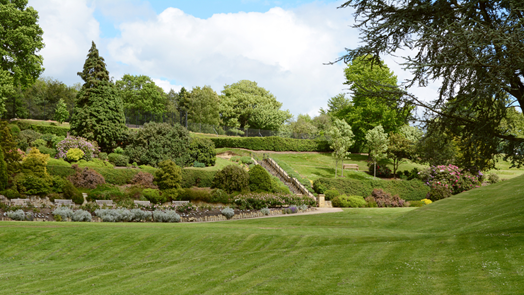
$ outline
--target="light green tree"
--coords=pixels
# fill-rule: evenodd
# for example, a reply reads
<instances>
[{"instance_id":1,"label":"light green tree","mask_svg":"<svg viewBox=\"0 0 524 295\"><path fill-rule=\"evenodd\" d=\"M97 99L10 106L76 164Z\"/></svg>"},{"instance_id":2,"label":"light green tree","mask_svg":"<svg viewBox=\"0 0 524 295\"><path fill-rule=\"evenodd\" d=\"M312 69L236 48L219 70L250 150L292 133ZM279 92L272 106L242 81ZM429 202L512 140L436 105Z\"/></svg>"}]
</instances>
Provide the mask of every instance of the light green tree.
<instances>
[{"instance_id":1,"label":"light green tree","mask_svg":"<svg viewBox=\"0 0 524 295\"><path fill-rule=\"evenodd\" d=\"M299 114L296 121L294 121L290 122L291 128L293 135L293 137L297 138L301 138L305 139L313 137L317 132L317 127L313 124L313 120L311 118L308 114L303 115Z\"/></svg>"},{"instance_id":2,"label":"light green tree","mask_svg":"<svg viewBox=\"0 0 524 295\"><path fill-rule=\"evenodd\" d=\"M43 38L43 30L38 24L38 13L33 7L27 7L28 0L14 0L6 1L4 0L0 2L0 116L5 112L5 102L10 96L13 100L12 104L14 113L16 104L15 100L17 96L13 92L14 88L21 87L25 87L32 84L39 76L43 71L43 56L36 54L44 47Z\"/></svg>"},{"instance_id":3,"label":"light green tree","mask_svg":"<svg viewBox=\"0 0 524 295\"><path fill-rule=\"evenodd\" d=\"M185 96L187 99L185 106L188 112L188 118L194 123L198 123L212 125L220 125L219 104L219 97L217 93L209 86L200 87L198 86L192 89L191 93Z\"/></svg>"},{"instance_id":4,"label":"light green tree","mask_svg":"<svg viewBox=\"0 0 524 295\"><path fill-rule=\"evenodd\" d=\"M390 133L389 136L388 151L387 149L388 158L392 161L394 178L396 178L396 173L398 169L400 163L405 159L410 157L414 151L414 147L413 143L409 140L401 133Z\"/></svg>"},{"instance_id":5,"label":"light green tree","mask_svg":"<svg viewBox=\"0 0 524 295\"><path fill-rule=\"evenodd\" d=\"M143 75L135 76L127 74L122 77L122 79L116 82L116 86L119 91L121 97L124 105L124 110L128 113L132 111L139 111L144 113L161 114L165 112L166 106L166 96L162 88L156 85L154 81L152 81L150 77Z\"/></svg>"},{"instance_id":6,"label":"light green tree","mask_svg":"<svg viewBox=\"0 0 524 295\"><path fill-rule=\"evenodd\" d=\"M374 170L374 177L376 177L376 165L377 161L382 159L386 157L386 153L388 148L388 135L384 132L384 128L380 125L379 125L374 128L368 131L365 136L366 144L369 150L369 157L373 160Z\"/></svg>"},{"instance_id":7,"label":"light green tree","mask_svg":"<svg viewBox=\"0 0 524 295\"><path fill-rule=\"evenodd\" d=\"M60 99L58 103L56 108L54 117L56 121L57 121L61 124L69 117L69 113L67 109L67 106L63 100L64 99Z\"/></svg>"},{"instance_id":8,"label":"light green tree","mask_svg":"<svg viewBox=\"0 0 524 295\"><path fill-rule=\"evenodd\" d=\"M330 137L330 146L333 150L332 154L335 159L335 177L337 177L338 166L338 162L341 161L343 168L343 162L346 157L350 154L349 149L355 142L353 138L354 136L351 127L344 120L335 119L328 133ZM343 169L342 170L342 178L343 176Z\"/></svg>"},{"instance_id":9,"label":"light green tree","mask_svg":"<svg viewBox=\"0 0 524 295\"><path fill-rule=\"evenodd\" d=\"M240 128L251 128L275 130L288 120L293 116L287 111L280 110L282 104L276 100L275 96L265 89L258 86L256 82L245 80L225 86L221 96L220 110L221 118L225 126Z\"/></svg>"}]
</instances>

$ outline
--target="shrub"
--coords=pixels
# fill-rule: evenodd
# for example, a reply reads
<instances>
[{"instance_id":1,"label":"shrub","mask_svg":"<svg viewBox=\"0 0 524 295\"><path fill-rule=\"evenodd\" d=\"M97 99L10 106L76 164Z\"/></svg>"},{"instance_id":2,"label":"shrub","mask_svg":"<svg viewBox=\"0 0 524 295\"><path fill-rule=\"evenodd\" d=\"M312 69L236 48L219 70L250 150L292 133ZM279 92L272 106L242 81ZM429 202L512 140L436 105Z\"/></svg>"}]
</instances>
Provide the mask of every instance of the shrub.
<instances>
[{"instance_id":1,"label":"shrub","mask_svg":"<svg viewBox=\"0 0 524 295\"><path fill-rule=\"evenodd\" d=\"M217 171L211 171L195 169L184 168L182 171L182 178L181 187L185 188L194 187L192 186L201 187L212 187L213 180Z\"/></svg>"},{"instance_id":2,"label":"shrub","mask_svg":"<svg viewBox=\"0 0 524 295\"><path fill-rule=\"evenodd\" d=\"M306 151L329 152L331 150L327 141L304 139L296 139L276 137L243 137L239 138L231 137L218 137L209 139L214 142L216 148L244 148L252 150L281 151Z\"/></svg>"},{"instance_id":3,"label":"shrub","mask_svg":"<svg viewBox=\"0 0 524 295\"><path fill-rule=\"evenodd\" d=\"M63 193L63 197L66 199L71 199L76 204L83 204L83 197L81 193L69 180L65 180L62 189Z\"/></svg>"},{"instance_id":4,"label":"shrub","mask_svg":"<svg viewBox=\"0 0 524 295\"><path fill-rule=\"evenodd\" d=\"M272 192L272 186L271 177L269 173L260 165L256 165L251 169L249 171L249 187L251 191L256 192Z\"/></svg>"},{"instance_id":5,"label":"shrub","mask_svg":"<svg viewBox=\"0 0 524 295\"><path fill-rule=\"evenodd\" d=\"M422 202L426 205L430 204L433 202L429 199L422 199L421 202Z\"/></svg>"},{"instance_id":6,"label":"shrub","mask_svg":"<svg viewBox=\"0 0 524 295\"><path fill-rule=\"evenodd\" d=\"M263 215L267 215L266 216L270 214L270 210L266 207L267 208L262 208L260 211Z\"/></svg>"},{"instance_id":7,"label":"shrub","mask_svg":"<svg viewBox=\"0 0 524 295\"><path fill-rule=\"evenodd\" d=\"M42 147L46 147L47 143L46 141L40 138L35 140L31 143L32 148L33 147L38 147L38 148Z\"/></svg>"},{"instance_id":8,"label":"shrub","mask_svg":"<svg viewBox=\"0 0 524 295\"><path fill-rule=\"evenodd\" d=\"M152 213L149 211L144 211L140 209L134 209L130 210L132 218L131 221L133 221L137 222L150 220L152 216Z\"/></svg>"},{"instance_id":9,"label":"shrub","mask_svg":"<svg viewBox=\"0 0 524 295\"><path fill-rule=\"evenodd\" d=\"M46 167L49 156L45 154L41 154L37 148L33 147L28 155L23 159L22 164L22 172L26 174L30 174L42 178L48 177L48 175Z\"/></svg>"},{"instance_id":10,"label":"shrub","mask_svg":"<svg viewBox=\"0 0 524 295\"><path fill-rule=\"evenodd\" d=\"M95 215L101 218L103 222L118 222L122 220L122 216L121 212L116 210L110 209L98 209L95 211Z\"/></svg>"},{"instance_id":11,"label":"shrub","mask_svg":"<svg viewBox=\"0 0 524 295\"><path fill-rule=\"evenodd\" d=\"M316 191L320 193L319 188L332 188L338 190L341 194L367 196L371 195L374 188L379 188L391 194L398 195L405 200L419 200L426 197L427 193L431 190L426 185L419 180L402 181L400 180L365 179L359 180L347 178L319 178L312 184Z\"/></svg>"},{"instance_id":12,"label":"shrub","mask_svg":"<svg viewBox=\"0 0 524 295\"><path fill-rule=\"evenodd\" d=\"M212 187L222 189L231 194L234 191L241 191L247 189L249 186L249 174L245 170L238 166L234 165L228 165L223 169L217 172L214 178Z\"/></svg>"},{"instance_id":13,"label":"shrub","mask_svg":"<svg viewBox=\"0 0 524 295\"><path fill-rule=\"evenodd\" d=\"M59 176L53 176L51 177L52 181L51 188L53 192L58 193L62 193L63 191L63 189L66 184L67 180Z\"/></svg>"},{"instance_id":14,"label":"shrub","mask_svg":"<svg viewBox=\"0 0 524 295\"><path fill-rule=\"evenodd\" d=\"M342 195L335 197L332 201L333 206L336 207L353 207L351 208L365 207L367 204L363 197L359 196L351 196Z\"/></svg>"},{"instance_id":15,"label":"shrub","mask_svg":"<svg viewBox=\"0 0 524 295\"><path fill-rule=\"evenodd\" d=\"M438 184L435 184L431 186L431 190L427 193L426 199L428 199L432 201L436 201L442 199L450 197L452 195L450 190L446 187Z\"/></svg>"},{"instance_id":16,"label":"shrub","mask_svg":"<svg viewBox=\"0 0 524 295\"><path fill-rule=\"evenodd\" d=\"M58 159L50 158L47 163L47 166L60 166L71 167L71 164L66 161L63 159ZM50 171L49 173L51 173Z\"/></svg>"},{"instance_id":17,"label":"shrub","mask_svg":"<svg viewBox=\"0 0 524 295\"><path fill-rule=\"evenodd\" d=\"M172 210L168 210L164 212L159 210L155 210L153 213L153 218L155 222L180 222L181 218L179 217L181 216L176 213L177 212Z\"/></svg>"},{"instance_id":18,"label":"shrub","mask_svg":"<svg viewBox=\"0 0 524 295\"><path fill-rule=\"evenodd\" d=\"M187 201L199 201L211 203L212 201L212 193L210 189L189 188L185 188L187 189L181 190L180 196L176 199L180 200Z\"/></svg>"},{"instance_id":19,"label":"shrub","mask_svg":"<svg viewBox=\"0 0 524 295\"><path fill-rule=\"evenodd\" d=\"M453 194L457 194L461 192L466 191L481 185L480 177L481 178L483 174L479 172L474 175L467 171L462 170L458 167L453 165L441 165L439 166L432 166L420 172L419 177L424 182L431 188L431 194L433 195L432 200L436 200L448 197Z\"/></svg>"},{"instance_id":20,"label":"shrub","mask_svg":"<svg viewBox=\"0 0 524 295\"><path fill-rule=\"evenodd\" d=\"M304 205L309 205L311 206L316 204L316 200L313 198L308 196L286 195L279 194L279 195L274 194L260 193L249 193L247 194L241 194L234 197L233 203L237 205L240 208L252 209L259 210L266 207L279 207L291 205L295 205L297 206Z\"/></svg>"},{"instance_id":21,"label":"shrub","mask_svg":"<svg viewBox=\"0 0 524 295\"><path fill-rule=\"evenodd\" d=\"M166 202L165 196L164 195L160 195L160 191L157 189L144 189L142 192L143 196L152 203L157 204Z\"/></svg>"},{"instance_id":22,"label":"shrub","mask_svg":"<svg viewBox=\"0 0 524 295\"><path fill-rule=\"evenodd\" d=\"M132 162L136 162L141 165L146 164L154 166L165 160L172 160L179 166L184 167L190 165L193 161L190 154L190 140L188 131L183 127L179 125L172 126L166 123L156 123L152 122L144 124L144 126L130 136L129 140L129 144L125 149L125 154L130 158Z\"/></svg>"},{"instance_id":23,"label":"shrub","mask_svg":"<svg viewBox=\"0 0 524 295\"><path fill-rule=\"evenodd\" d=\"M378 207L378 206L375 200L372 196L369 196L365 198L366 204L367 202L366 206L369 207L373 208Z\"/></svg>"},{"instance_id":24,"label":"shrub","mask_svg":"<svg viewBox=\"0 0 524 295\"><path fill-rule=\"evenodd\" d=\"M4 159L4 154L2 149L0 147L0 191L6 189L8 181L7 163L6 162Z\"/></svg>"},{"instance_id":25,"label":"shrub","mask_svg":"<svg viewBox=\"0 0 524 295\"><path fill-rule=\"evenodd\" d=\"M88 198L87 196L88 201L102 200L106 200L121 199L125 197L125 194L121 192L119 188L109 184L100 184L94 189L88 192Z\"/></svg>"},{"instance_id":26,"label":"shrub","mask_svg":"<svg viewBox=\"0 0 524 295\"><path fill-rule=\"evenodd\" d=\"M374 189L371 195L375 200L375 203L376 201L378 207L404 207L408 205L405 200L401 199L398 195L392 195L385 192L381 189Z\"/></svg>"},{"instance_id":27,"label":"shrub","mask_svg":"<svg viewBox=\"0 0 524 295\"><path fill-rule=\"evenodd\" d=\"M156 184L157 184L159 188L163 190L168 189L177 189L181 187L182 175L181 168L176 165L176 163L170 160L167 160L159 163L159 169L155 173Z\"/></svg>"},{"instance_id":28,"label":"shrub","mask_svg":"<svg viewBox=\"0 0 524 295\"><path fill-rule=\"evenodd\" d=\"M118 147L114 149L113 152L117 154L123 155L124 153L124 149L120 147Z\"/></svg>"},{"instance_id":29,"label":"shrub","mask_svg":"<svg viewBox=\"0 0 524 295\"><path fill-rule=\"evenodd\" d=\"M494 173L490 173L488 176L488 180L487 178L488 183L492 184L497 183L501 180L500 179L498 175Z\"/></svg>"},{"instance_id":30,"label":"shrub","mask_svg":"<svg viewBox=\"0 0 524 295\"><path fill-rule=\"evenodd\" d=\"M18 191L11 189L7 189L2 193L6 198L11 199L20 198L21 195L20 194Z\"/></svg>"},{"instance_id":31,"label":"shrub","mask_svg":"<svg viewBox=\"0 0 524 295\"><path fill-rule=\"evenodd\" d=\"M234 210L231 208L227 207L221 210L221 214L225 216L227 219L231 219L235 214Z\"/></svg>"},{"instance_id":32,"label":"shrub","mask_svg":"<svg viewBox=\"0 0 524 295\"><path fill-rule=\"evenodd\" d=\"M390 168L388 168L386 164L381 164L377 163L376 168L376 176L378 177L389 178L392 176L392 172ZM373 162L369 162L368 165L368 170L372 176L373 174L374 176L374 166Z\"/></svg>"},{"instance_id":33,"label":"shrub","mask_svg":"<svg viewBox=\"0 0 524 295\"><path fill-rule=\"evenodd\" d=\"M52 213L55 217L55 219L57 219L56 216L60 216L59 220L56 221L67 221L68 218L72 218L73 214L73 210L67 207L63 206L56 208Z\"/></svg>"},{"instance_id":34,"label":"shrub","mask_svg":"<svg viewBox=\"0 0 524 295\"><path fill-rule=\"evenodd\" d=\"M191 138L189 148L191 159L195 162L203 163L205 167L206 166L214 166L216 161L216 152L214 143L210 140L206 138Z\"/></svg>"},{"instance_id":35,"label":"shrub","mask_svg":"<svg viewBox=\"0 0 524 295\"><path fill-rule=\"evenodd\" d=\"M251 165L249 164L253 164L253 161L251 157L246 156L242 156L240 159L240 162L244 164Z\"/></svg>"},{"instance_id":36,"label":"shrub","mask_svg":"<svg viewBox=\"0 0 524 295\"><path fill-rule=\"evenodd\" d=\"M14 124L10 124L6 126L8 127L10 131L13 136L18 137L20 132L21 132L20 128L16 125Z\"/></svg>"},{"instance_id":37,"label":"shrub","mask_svg":"<svg viewBox=\"0 0 524 295\"><path fill-rule=\"evenodd\" d=\"M116 166L120 167L124 167L128 165L129 163L129 157L126 156L121 154L114 153L110 153L108 156L108 161Z\"/></svg>"},{"instance_id":38,"label":"shrub","mask_svg":"<svg viewBox=\"0 0 524 295\"><path fill-rule=\"evenodd\" d=\"M216 189L212 191L211 196L211 200L208 202L213 203L219 203L226 204L230 203L230 196L224 190L218 189Z\"/></svg>"},{"instance_id":39,"label":"shrub","mask_svg":"<svg viewBox=\"0 0 524 295\"><path fill-rule=\"evenodd\" d=\"M421 207L425 205L426 204L422 201L410 201L409 204L410 204L409 207Z\"/></svg>"},{"instance_id":40,"label":"shrub","mask_svg":"<svg viewBox=\"0 0 524 295\"><path fill-rule=\"evenodd\" d=\"M333 189L325 191L325 200L332 200L336 197L340 195L341 195L339 191L335 189Z\"/></svg>"},{"instance_id":41,"label":"shrub","mask_svg":"<svg viewBox=\"0 0 524 295\"><path fill-rule=\"evenodd\" d=\"M81 137L67 136L65 139L57 143L56 146L58 152L57 157L60 158L67 158L67 153L70 149L74 148L78 148L84 152L84 159L89 162L94 156L95 154L99 152L98 147L94 144Z\"/></svg>"},{"instance_id":42,"label":"shrub","mask_svg":"<svg viewBox=\"0 0 524 295\"><path fill-rule=\"evenodd\" d=\"M154 177L151 173L144 172L141 171L136 174L135 175L131 181L132 184L139 185L146 188L157 188L157 186L153 184Z\"/></svg>"},{"instance_id":43,"label":"shrub","mask_svg":"<svg viewBox=\"0 0 524 295\"><path fill-rule=\"evenodd\" d=\"M100 152L98 156L100 160L105 161L108 159L108 154L104 152Z\"/></svg>"},{"instance_id":44,"label":"shrub","mask_svg":"<svg viewBox=\"0 0 524 295\"><path fill-rule=\"evenodd\" d=\"M76 162L83 158L85 153L80 149L78 148L72 148L68 150L66 154L66 157L68 160Z\"/></svg>"},{"instance_id":45,"label":"shrub","mask_svg":"<svg viewBox=\"0 0 524 295\"><path fill-rule=\"evenodd\" d=\"M21 209L19 209L15 211L8 211L7 214L8 217L14 220L21 221L22 221L26 220L26 216L25 212Z\"/></svg>"},{"instance_id":46,"label":"shrub","mask_svg":"<svg viewBox=\"0 0 524 295\"><path fill-rule=\"evenodd\" d=\"M271 176L271 185L272 189L271 192L279 194L291 194L291 192L287 186L278 178L272 175Z\"/></svg>"},{"instance_id":47,"label":"shrub","mask_svg":"<svg viewBox=\"0 0 524 295\"><path fill-rule=\"evenodd\" d=\"M87 211L81 209L75 211L72 216L72 221L77 222L90 222L92 221L92 217L90 213Z\"/></svg>"},{"instance_id":48,"label":"shrub","mask_svg":"<svg viewBox=\"0 0 524 295\"><path fill-rule=\"evenodd\" d=\"M44 146L40 146L39 148L40 152L44 154L48 154L52 158L56 156L57 152L56 149L52 148L49 148Z\"/></svg>"},{"instance_id":49,"label":"shrub","mask_svg":"<svg viewBox=\"0 0 524 295\"><path fill-rule=\"evenodd\" d=\"M30 146L31 146L31 143L40 138L42 134L39 133L33 130L28 129L30 130L24 130L19 133L17 139L17 145L20 149L25 150Z\"/></svg>"},{"instance_id":50,"label":"shrub","mask_svg":"<svg viewBox=\"0 0 524 295\"><path fill-rule=\"evenodd\" d=\"M68 177L69 181L73 183L74 186L79 187L94 189L100 184L105 184L105 179L101 174L94 170L87 167L81 169L76 164L71 166L75 170L75 174Z\"/></svg>"},{"instance_id":51,"label":"shrub","mask_svg":"<svg viewBox=\"0 0 524 295\"><path fill-rule=\"evenodd\" d=\"M52 181L52 177L39 177L33 174L20 173L14 178L14 182L20 193L28 195L35 195L44 196L51 192L50 186Z\"/></svg>"}]
</instances>

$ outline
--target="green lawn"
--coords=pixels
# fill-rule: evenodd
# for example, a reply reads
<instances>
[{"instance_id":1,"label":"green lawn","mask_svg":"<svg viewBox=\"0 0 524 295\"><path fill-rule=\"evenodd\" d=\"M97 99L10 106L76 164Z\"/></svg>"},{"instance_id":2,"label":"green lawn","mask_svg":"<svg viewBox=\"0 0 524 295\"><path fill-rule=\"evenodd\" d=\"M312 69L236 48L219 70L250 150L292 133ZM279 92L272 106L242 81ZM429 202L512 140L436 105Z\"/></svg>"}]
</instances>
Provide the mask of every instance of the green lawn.
<instances>
[{"instance_id":1,"label":"green lawn","mask_svg":"<svg viewBox=\"0 0 524 295\"><path fill-rule=\"evenodd\" d=\"M110 223L60 223L0 222L0 290L11 294L165 294L520 294L524 289L524 215L522 177L466 192L421 208L379 209L348 209L341 213L194 224Z\"/></svg>"}]
</instances>

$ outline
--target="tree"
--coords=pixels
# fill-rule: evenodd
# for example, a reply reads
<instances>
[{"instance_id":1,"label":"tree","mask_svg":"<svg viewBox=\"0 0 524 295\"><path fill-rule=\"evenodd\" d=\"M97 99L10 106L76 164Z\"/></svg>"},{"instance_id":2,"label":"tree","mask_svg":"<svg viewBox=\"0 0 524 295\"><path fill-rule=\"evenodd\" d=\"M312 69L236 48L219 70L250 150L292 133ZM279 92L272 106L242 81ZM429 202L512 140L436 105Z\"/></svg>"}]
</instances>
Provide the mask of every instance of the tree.
<instances>
[{"instance_id":1,"label":"tree","mask_svg":"<svg viewBox=\"0 0 524 295\"><path fill-rule=\"evenodd\" d=\"M118 142L123 140L127 131L122 100L118 94L114 85L109 79L109 73L106 69L106 65L103 58L99 54L94 42L93 41L84 65L83 71L77 74L85 81L77 95L76 103L73 115L70 122L71 134L81 136L89 140L95 140L104 151L110 151L116 146Z\"/></svg>"},{"instance_id":2,"label":"tree","mask_svg":"<svg viewBox=\"0 0 524 295\"><path fill-rule=\"evenodd\" d=\"M369 150L369 157L373 160L374 168L374 177L376 177L376 165L377 161L382 159L386 157L386 152L388 148L388 135L384 131L383 126L379 125L374 128L370 130L366 133L365 140L366 138L366 144Z\"/></svg>"},{"instance_id":3,"label":"tree","mask_svg":"<svg viewBox=\"0 0 524 295\"><path fill-rule=\"evenodd\" d=\"M54 118L57 121L61 124L69 117L69 113L67 109L67 106L63 100L64 99L60 99L57 105Z\"/></svg>"},{"instance_id":4,"label":"tree","mask_svg":"<svg viewBox=\"0 0 524 295\"><path fill-rule=\"evenodd\" d=\"M161 190L175 189L179 189L181 187L182 177L182 169L174 162L170 160L166 160L159 163L159 169L155 173L155 181L158 186Z\"/></svg>"},{"instance_id":5,"label":"tree","mask_svg":"<svg viewBox=\"0 0 524 295\"><path fill-rule=\"evenodd\" d=\"M413 152L412 142L407 139L403 134L399 133L389 133L389 141L387 150L388 158L392 161L393 169L393 174L396 179L396 172L401 161L406 158L409 158Z\"/></svg>"},{"instance_id":6,"label":"tree","mask_svg":"<svg viewBox=\"0 0 524 295\"><path fill-rule=\"evenodd\" d=\"M198 87L194 87L189 95L185 95L185 101L184 105L187 110L188 116L192 123L197 123L211 125L220 125L219 104L219 97L217 93L209 86L200 87L196 86Z\"/></svg>"},{"instance_id":7,"label":"tree","mask_svg":"<svg viewBox=\"0 0 524 295\"><path fill-rule=\"evenodd\" d=\"M332 154L335 159L335 177L337 177L338 161L342 161L342 168L343 166L343 161L350 153L348 152L349 148L356 142L353 139L354 136L351 127L344 121L337 119L335 119L331 128L329 132L329 136L331 137L331 142L330 146L333 150ZM343 167L342 169L342 178L343 176Z\"/></svg>"},{"instance_id":8,"label":"tree","mask_svg":"<svg viewBox=\"0 0 524 295\"><path fill-rule=\"evenodd\" d=\"M245 80L239 82L224 86L221 98L220 110L221 118L225 126L240 128L250 128L274 130L288 120L293 116L287 111L280 110L282 103L278 102L272 93L263 88L258 86L256 82Z\"/></svg>"},{"instance_id":9,"label":"tree","mask_svg":"<svg viewBox=\"0 0 524 295\"><path fill-rule=\"evenodd\" d=\"M299 114L296 121L294 121L290 122L291 128L293 135L294 138L301 138L305 139L310 138L314 138L317 132L317 128L314 124L313 126L313 121L309 115L307 114L303 115Z\"/></svg>"},{"instance_id":10,"label":"tree","mask_svg":"<svg viewBox=\"0 0 524 295\"><path fill-rule=\"evenodd\" d=\"M329 114L334 115L338 114L338 112L346 108L351 105L351 99L347 98L345 93L341 93L333 97L328 100L328 106L327 110L325 110L321 108L320 112L323 114Z\"/></svg>"},{"instance_id":11,"label":"tree","mask_svg":"<svg viewBox=\"0 0 524 295\"><path fill-rule=\"evenodd\" d=\"M166 96L162 88L156 85L154 81L152 81L150 77L143 75L135 76L127 74L122 77L122 79L116 82L116 87L119 91L120 95L122 99L125 113L129 116L133 115L138 116L138 113L146 114L146 113L158 115L164 113L166 109Z\"/></svg>"},{"instance_id":12,"label":"tree","mask_svg":"<svg viewBox=\"0 0 524 295\"><path fill-rule=\"evenodd\" d=\"M15 101L16 95L13 95L13 87L25 87L33 83L43 71L43 57L37 54L44 46L42 35L43 31L37 23L39 17L37 11L31 7L27 7L28 0L0 0L0 97L0 116L3 112L3 106L6 99L9 95ZM15 110L16 102L13 101L13 113ZM14 118L17 114L12 114Z\"/></svg>"},{"instance_id":13,"label":"tree","mask_svg":"<svg viewBox=\"0 0 524 295\"><path fill-rule=\"evenodd\" d=\"M0 149L0 191L2 191L6 189L7 188L8 180L7 164L4 159L4 154L1 148Z\"/></svg>"},{"instance_id":14,"label":"tree","mask_svg":"<svg viewBox=\"0 0 524 295\"><path fill-rule=\"evenodd\" d=\"M405 48L415 51L412 57L406 57L403 65L414 73L405 86L419 85L426 86L429 81L440 81L439 97L429 103L399 88L387 89L381 93L397 93L404 101L425 108L423 122L437 126L430 129L440 133L449 132L461 138L460 142L464 145L464 158L473 161L469 164L485 170L493 166L496 155L501 152L517 166L524 164L524 139L501 128L501 121L507 117L508 110L514 107L524 108L524 44L523 15L524 2L517 0L496 0L446 1L414 0L387 3L381 0L354 0L344 3L341 7L352 7L356 10L357 23L355 27L361 30L362 46L350 50L342 59L348 62L358 56L371 55L376 64L382 54L393 54Z\"/></svg>"},{"instance_id":15,"label":"tree","mask_svg":"<svg viewBox=\"0 0 524 295\"><path fill-rule=\"evenodd\" d=\"M332 114L337 118L346 120L351 125L355 134L356 146L360 150L365 144L365 135L368 131L379 125L383 126L385 132L398 132L400 127L406 124L411 115L412 106L403 104L398 100L398 95L390 95L386 97L374 97L369 95L369 91L377 91L386 87L395 87L397 84L397 78L382 61L377 65L372 66L371 61L367 55L363 57L357 57L349 64L345 70L346 80L345 84L349 85L352 96L351 103L347 104L338 103L345 106Z\"/></svg>"}]
</instances>

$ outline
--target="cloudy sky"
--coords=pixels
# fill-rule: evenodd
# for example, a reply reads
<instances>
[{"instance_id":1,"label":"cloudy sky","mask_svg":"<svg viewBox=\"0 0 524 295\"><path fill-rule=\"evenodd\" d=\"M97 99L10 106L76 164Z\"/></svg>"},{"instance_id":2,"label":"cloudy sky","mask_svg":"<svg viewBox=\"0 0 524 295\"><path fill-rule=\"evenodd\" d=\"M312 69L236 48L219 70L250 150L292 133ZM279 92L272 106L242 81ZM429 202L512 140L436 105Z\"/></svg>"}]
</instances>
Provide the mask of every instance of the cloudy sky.
<instances>
[{"instance_id":1,"label":"cloudy sky","mask_svg":"<svg viewBox=\"0 0 524 295\"><path fill-rule=\"evenodd\" d=\"M229 1L209 0L188 1L180 0L29 0L29 4L39 12L40 24L44 31L45 48L40 52L44 58L45 76L55 78L69 85L82 81L75 73L81 70L92 41L96 43L101 54L105 59L110 75L117 79L126 74L149 76L166 91L173 89L177 91L183 86L190 91L191 87L209 85L219 94L225 85L246 79L254 81L274 94L293 115L304 114L316 115L320 108L325 108L330 97L345 91L343 71L345 64L323 65L342 55L345 48L355 48L358 44L358 31L350 27L354 22L353 12L349 9L336 9L344 1L279 0L233 0ZM397 60L388 57L384 60L401 81L409 77L409 73L403 71ZM414 93L433 98L436 86L428 89L413 89Z\"/></svg>"}]
</instances>

